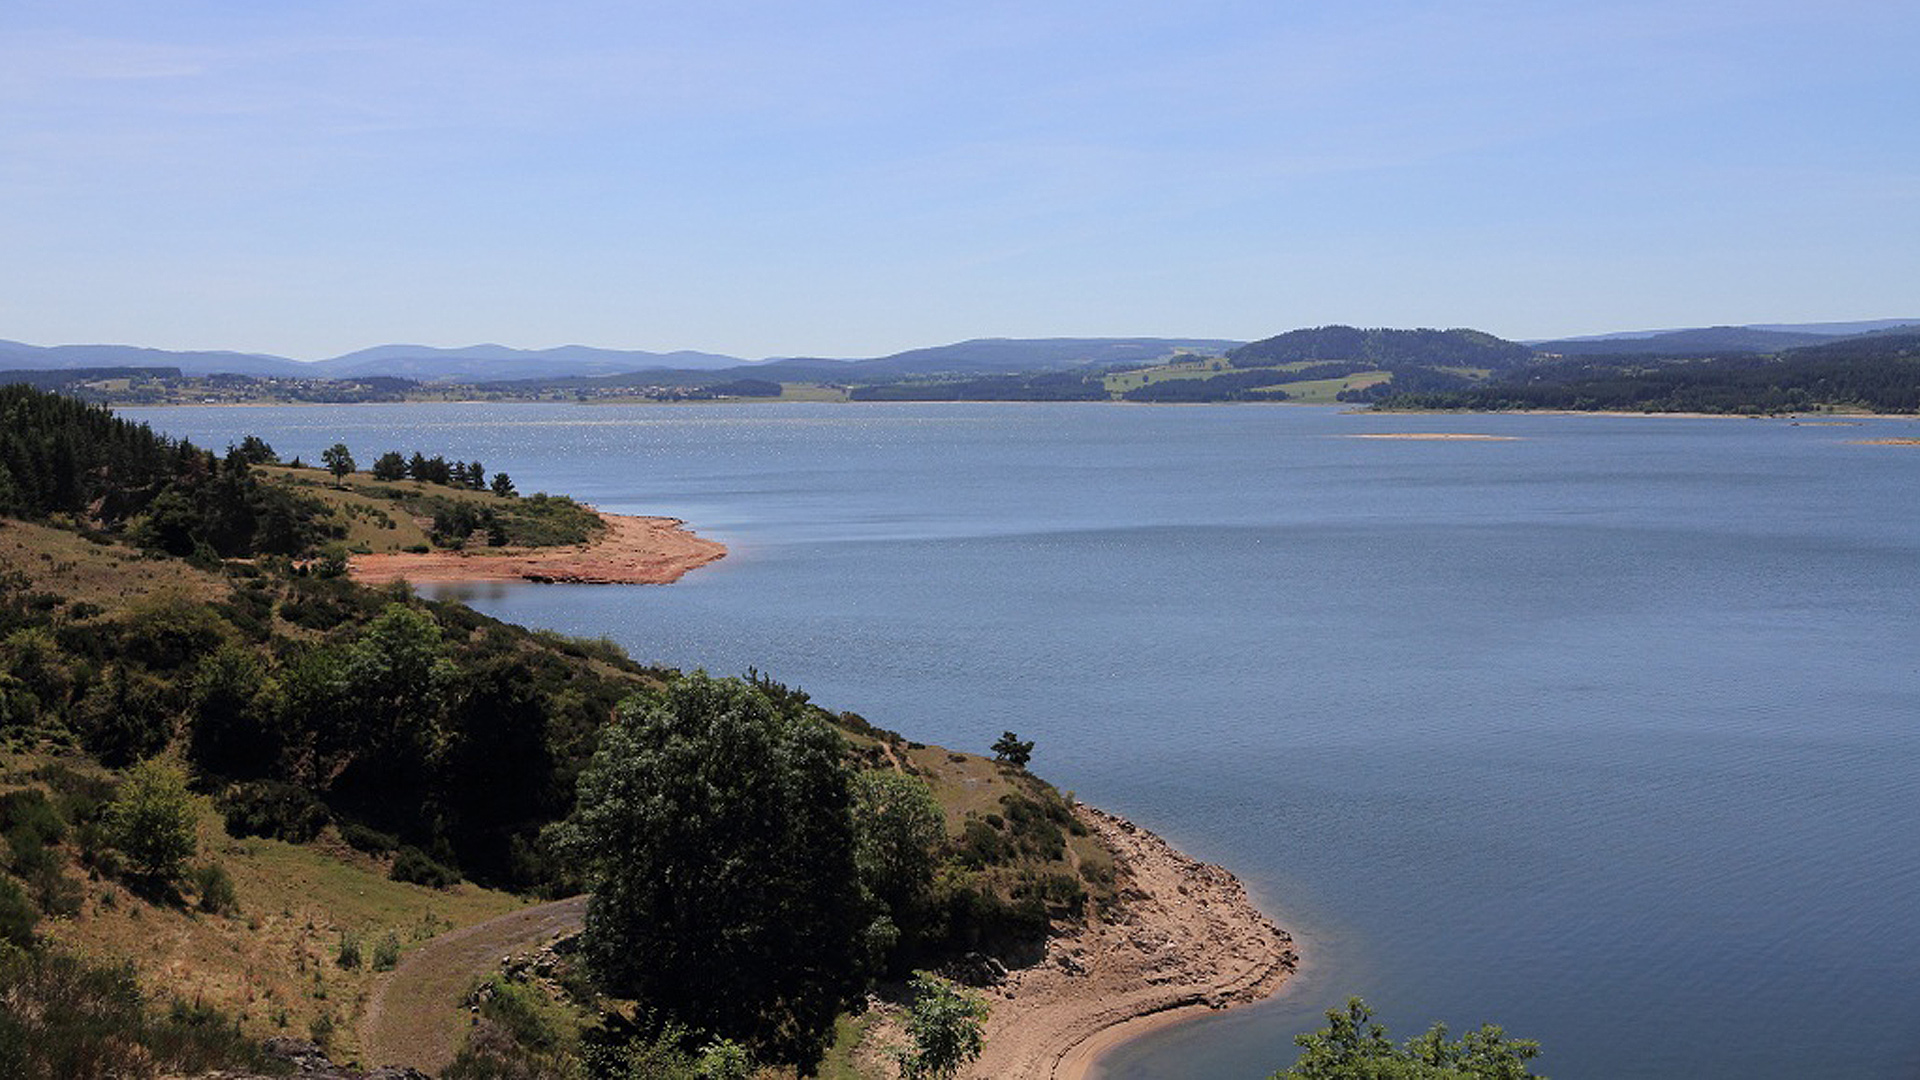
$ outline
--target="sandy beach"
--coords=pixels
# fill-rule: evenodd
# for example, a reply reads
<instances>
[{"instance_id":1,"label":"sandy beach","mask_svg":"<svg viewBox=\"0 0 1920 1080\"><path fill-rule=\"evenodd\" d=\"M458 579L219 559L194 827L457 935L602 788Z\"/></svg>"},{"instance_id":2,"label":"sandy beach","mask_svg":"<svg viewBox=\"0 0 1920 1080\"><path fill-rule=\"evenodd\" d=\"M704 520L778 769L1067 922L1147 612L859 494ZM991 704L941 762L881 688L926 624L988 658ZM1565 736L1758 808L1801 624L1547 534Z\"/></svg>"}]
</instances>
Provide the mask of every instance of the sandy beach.
<instances>
[{"instance_id":1,"label":"sandy beach","mask_svg":"<svg viewBox=\"0 0 1920 1080\"><path fill-rule=\"evenodd\" d=\"M551 548L361 554L349 559L349 574L357 583L378 584L404 579L414 584L517 581L595 584L666 584L727 554L725 545L695 535L675 518L627 516L596 511L607 527L592 543Z\"/></svg>"},{"instance_id":2,"label":"sandy beach","mask_svg":"<svg viewBox=\"0 0 1920 1080\"><path fill-rule=\"evenodd\" d=\"M1252 904L1241 881L1225 869L1191 859L1154 834L1124 819L1083 805L1074 812L1114 851L1121 896L1120 911L1048 941L1044 955L1031 965L1011 970L1000 984L978 989L990 1006L983 1054L963 1075L974 1080L1084 1080L1104 1053L1155 1028L1270 997L1282 987L1299 963L1292 938ZM871 1029L863 1049L877 1070L885 1047L903 1040L892 1017Z\"/></svg>"}]
</instances>

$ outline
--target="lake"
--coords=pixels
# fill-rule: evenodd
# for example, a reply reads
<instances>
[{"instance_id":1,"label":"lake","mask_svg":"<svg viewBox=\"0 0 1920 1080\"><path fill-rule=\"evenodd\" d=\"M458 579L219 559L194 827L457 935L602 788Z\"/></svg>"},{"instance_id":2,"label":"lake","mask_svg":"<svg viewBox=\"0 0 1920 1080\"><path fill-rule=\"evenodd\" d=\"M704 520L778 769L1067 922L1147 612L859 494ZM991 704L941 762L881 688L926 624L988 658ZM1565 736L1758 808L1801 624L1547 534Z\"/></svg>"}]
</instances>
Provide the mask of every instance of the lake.
<instances>
[{"instance_id":1,"label":"lake","mask_svg":"<svg viewBox=\"0 0 1920 1080\"><path fill-rule=\"evenodd\" d=\"M1260 1078L1294 1060L1291 1038L1355 993L1402 1039L1441 1019L1457 1030L1489 1020L1546 1045L1537 1068L1557 1078L1920 1077L1920 448L1849 443L1914 425L1796 426L1784 420L1352 414L1309 406L757 405L684 406L444 405L126 410L128 415L217 449L249 432L308 459L341 440L365 463L385 449L442 453L510 472L521 491L564 491L610 511L673 515L731 546L730 557L669 587L507 586L471 594L473 605L509 621L621 641L636 658L735 674L752 666L913 738L981 752L1006 728L1038 742L1032 768L1090 803L1135 818L1195 856L1228 865L1302 942L1306 970L1278 1000L1164 1031L1108 1059L1109 1078ZM1514 441L1370 441L1345 435L1404 431L1494 433Z\"/></svg>"}]
</instances>

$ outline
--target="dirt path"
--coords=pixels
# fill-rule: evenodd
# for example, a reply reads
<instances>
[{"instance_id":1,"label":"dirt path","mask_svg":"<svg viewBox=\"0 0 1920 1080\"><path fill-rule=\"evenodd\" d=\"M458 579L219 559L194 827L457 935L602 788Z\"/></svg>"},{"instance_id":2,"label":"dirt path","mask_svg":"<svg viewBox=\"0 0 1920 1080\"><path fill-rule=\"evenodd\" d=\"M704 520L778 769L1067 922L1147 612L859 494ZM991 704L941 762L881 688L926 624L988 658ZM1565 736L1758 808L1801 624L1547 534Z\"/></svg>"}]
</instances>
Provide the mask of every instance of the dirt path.
<instances>
[{"instance_id":1,"label":"dirt path","mask_svg":"<svg viewBox=\"0 0 1920 1080\"><path fill-rule=\"evenodd\" d=\"M409 1066L436 1075L453 1060L469 1022L460 1002L479 977L495 969L501 957L535 948L556 935L580 929L588 899L584 895L520 910L439 936L406 954L399 966L375 985L359 1027L364 1062L368 1067L388 1065Z\"/></svg>"}]
</instances>

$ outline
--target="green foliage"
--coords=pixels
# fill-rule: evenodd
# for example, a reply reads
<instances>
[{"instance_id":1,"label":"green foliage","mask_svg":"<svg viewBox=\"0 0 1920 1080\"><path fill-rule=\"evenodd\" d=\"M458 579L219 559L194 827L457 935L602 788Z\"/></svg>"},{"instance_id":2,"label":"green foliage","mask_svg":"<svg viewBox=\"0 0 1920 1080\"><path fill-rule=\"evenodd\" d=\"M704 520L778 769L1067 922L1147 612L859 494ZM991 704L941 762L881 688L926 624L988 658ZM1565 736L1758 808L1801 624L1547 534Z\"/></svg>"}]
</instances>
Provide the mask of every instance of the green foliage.
<instances>
[{"instance_id":1,"label":"green foliage","mask_svg":"<svg viewBox=\"0 0 1920 1080\"><path fill-rule=\"evenodd\" d=\"M402 844L395 835L370 828L355 822L342 822L339 830L342 839L355 849L372 854L384 854L396 851Z\"/></svg>"},{"instance_id":2,"label":"green foliage","mask_svg":"<svg viewBox=\"0 0 1920 1080\"><path fill-rule=\"evenodd\" d=\"M1408 386L1397 377L1379 403L1388 408L1502 410L1512 409L1605 410L1760 415L1834 407L1862 409L1880 413L1920 412L1920 334L1873 336L1787 351L1775 356L1714 356L1686 359L1639 356L1577 357L1533 367L1516 376L1474 388Z\"/></svg>"},{"instance_id":3,"label":"green foliage","mask_svg":"<svg viewBox=\"0 0 1920 1080\"><path fill-rule=\"evenodd\" d=\"M256 435L246 435L237 447L229 447L230 454L237 454L239 459L251 465L277 464L279 459L277 455L269 444Z\"/></svg>"},{"instance_id":4,"label":"green foliage","mask_svg":"<svg viewBox=\"0 0 1920 1080\"><path fill-rule=\"evenodd\" d=\"M271 678L257 651L228 641L203 657L194 672L190 710L192 721L189 754L203 772L230 777L260 776L274 768L282 748L273 719L279 708L277 682Z\"/></svg>"},{"instance_id":5,"label":"green foliage","mask_svg":"<svg viewBox=\"0 0 1920 1080\"><path fill-rule=\"evenodd\" d=\"M351 930L343 930L340 936L335 956L336 962L342 969L355 970L361 967L364 959L362 945L359 935Z\"/></svg>"},{"instance_id":6,"label":"green foliage","mask_svg":"<svg viewBox=\"0 0 1920 1080\"><path fill-rule=\"evenodd\" d=\"M1489 368L1501 368L1525 364L1533 356L1531 348L1479 331L1464 329L1359 329L1351 326L1337 325L1297 330L1235 348L1225 354L1234 367L1259 367L1306 361L1363 361L1377 365L1415 364Z\"/></svg>"},{"instance_id":7,"label":"green foliage","mask_svg":"<svg viewBox=\"0 0 1920 1080\"><path fill-rule=\"evenodd\" d=\"M0 876L0 941L19 947L30 947L34 941L34 930L39 918L39 913L21 888L11 878Z\"/></svg>"},{"instance_id":8,"label":"green foliage","mask_svg":"<svg viewBox=\"0 0 1920 1080\"><path fill-rule=\"evenodd\" d=\"M553 1002L534 986L495 975L481 989L481 1003L476 1023L455 1060L441 1075L444 1080L582 1080L578 1021L563 1007ZM610 1068L596 1074L624 1071Z\"/></svg>"},{"instance_id":9,"label":"green foliage","mask_svg":"<svg viewBox=\"0 0 1920 1080\"><path fill-rule=\"evenodd\" d=\"M232 878L219 862L210 862L195 867L192 873L193 884L198 895L198 906L201 911L214 914L230 914L238 911L238 901Z\"/></svg>"},{"instance_id":10,"label":"green foliage","mask_svg":"<svg viewBox=\"0 0 1920 1080\"><path fill-rule=\"evenodd\" d=\"M1437 1025L1397 1048L1360 998L1350 998L1344 1010L1328 1010L1329 1027L1294 1038L1303 1051L1293 1067L1273 1075L1273 1080L1519 1080L1533 1076L1526 1063L1539 1054L1538 1042L1506 1038L1499 1026L1485 1025L1450 1043L1444 1025Z\"/></svg>"},{"instance_id":11,"label":"green foliage","mask_svg":"<svg viewBox=\"0 0 1920 1080\"><path fill-rule=\"evenodd\" d=\"M1025 768L1029 763L1035 744L1032 740L1021 741L1013 731L1006 731L991 747L997 761L1005 762L1019 768Z\"/></svg>"},{"instance_id":12,"label":"green foliage","mask_svg":"<svg viewBox=\"0 0 1920 1080\"><path fill-rule=\"evenodd\" d=\"M337 485L354 471L356 464L348 447L342 443L337 443L322 452L322 463L334 477Z\"/></svg>"},{"instance_id":13,"label":"green foliage","mask_svg":"<svg viewBox=\"0 0 1920 1080\"><path fill-rule=\"evenodd\" d=\"M982 1023L989 1013L986 1002L929 973L917 972L911 982L912 1000L905 1023L912 1045L894 1052L904 1080L951 1080L959 1070L979 1057L984 1045Z\"/></svg>"},{"instance_id":14,"label":"green foliage","mask_svg":"<svg viewBox=\"0 0 1920 1080\"><path fill-rule=\"evenodd\" d=\"M396 450L389 450L377 458L371 469L371 475L374 479L382 481L397 481L405 478L407 470L406 459Z\"/></svg>"},{"instance_id":15,"label":"green foliage","mask_svg":"<svg viewBox=\"0 0 1920 1080\"><path fill-rule=\"evenodd\" d=\"M331 820L330 812L311 792L300 786L282 781L266 780L233 785L221 799L221 807L228 832L237 837L263 836L295 843L305 843L315 838Z\"/></svg>"},{"instance_id":16,"label":"green foliage","mask_svg":"<svg viewBox=\"0 0 1920 1080\"><path fill-rule=\"evenodd\" d=\"M878 909L876 915L886 920L886 929L869 930L869 951L883 967L901 939L915 945L927 920L937 855L945 839L944 814L923 780L888 770L874 770L858 773L853 782L854 814L856 825L856 864L862 885ZM871 935L891 931L891 941L873 939Z\"/></svg>"},{"instance_id":17,"label":"green foliage","mask_svg":"<svg viewBox=\"0 0 1920 1080\"><path fill-rule=\"evenodd\" d=\"M461 880L458 872L433 859L416 847L408 845L400 849L390 869L389 877L393 880L423 885L435 888L450 888Z\"/></svg>"},{"instance_id":18,"label":"green foliage","mask_svg":"<svg viewBox=\"0 0 1920 1080\"><path fill-rule=\"evenodd\" d=\"M106 815L110 836L134 873L157 885L175 881L197 848L197 804L188 788L186 773L177 766L156 757L132 767Z\"/></svg>"},{"instance_id":19,"label":"green foliage","mask_svg":"<svg viewBox=\"0 0 1920 1080\"><path fill-rule=\"evenodd\" d=\"M372 958L372 970L377 971L390 971L398 965L401 951L401 946L398 936L395 932L389 931L375 945Z\"/></svg>"},{"instance_id":20,"label":"green foliage","mask_svg":"<svg viewBox=\"0 0 1920 1080\"><path fill-rule=\"evenodd\" d=\"M858 889L845 743L827 724L799 710L782 710L751 684L696 673L677 680L655 698L625 704L580 780L576 816L553 834L559 853L583 867L591 895L582 953L608 993L649 1001L691 1028L733 1038L805 1067L818 1060L840 1008L861 984L863 903Z\"/></svg>"}]
</instances>

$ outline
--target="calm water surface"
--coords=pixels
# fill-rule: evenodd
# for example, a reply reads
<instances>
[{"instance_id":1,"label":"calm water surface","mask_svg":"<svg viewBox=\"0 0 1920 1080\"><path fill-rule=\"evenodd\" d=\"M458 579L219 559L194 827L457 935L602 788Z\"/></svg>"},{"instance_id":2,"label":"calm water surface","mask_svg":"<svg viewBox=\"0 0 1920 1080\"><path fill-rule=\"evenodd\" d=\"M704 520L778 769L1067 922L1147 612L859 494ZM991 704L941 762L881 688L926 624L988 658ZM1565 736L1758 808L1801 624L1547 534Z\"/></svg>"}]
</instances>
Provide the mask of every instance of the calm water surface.
<instances>
[{"instance_id":1,"label":"calm water surface","mask_svg":"<svg viewBox=\"0 0 1920 1080\"><path fill-rule=\"evenodd\" d=\"M341 439L365 462L384 449L437 451L511 472L522 490L570 492L609 510L679 515L732 547L731 557L671 587L510 586L472 596L475 606L512 621L621 640L637 658L737 674L752 665L915 738L981 751L1005 728L1037 740L1036 771L1237 871L1303 943L1309 969L1281 999L1159 1034L1108 1060L1109 1078L1259 1078L1293 1060L1291 1037L1358 992L1404 1037L1438 1019L1460 1029L1489 1019L1547 1046L1539 1067L1557 1078L1920 1077L1920 450L1847 443L1909 424L1811 428L1777 421L1523 417L1382 417L1287 407L933 406L411 406L134 410L132 414L217 449L251 431L308 458ZM1410 429L1519 435L1509 442L1395 442L1339 436Z\"/></svg>"}]
</instances>

